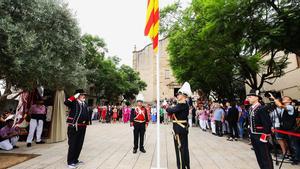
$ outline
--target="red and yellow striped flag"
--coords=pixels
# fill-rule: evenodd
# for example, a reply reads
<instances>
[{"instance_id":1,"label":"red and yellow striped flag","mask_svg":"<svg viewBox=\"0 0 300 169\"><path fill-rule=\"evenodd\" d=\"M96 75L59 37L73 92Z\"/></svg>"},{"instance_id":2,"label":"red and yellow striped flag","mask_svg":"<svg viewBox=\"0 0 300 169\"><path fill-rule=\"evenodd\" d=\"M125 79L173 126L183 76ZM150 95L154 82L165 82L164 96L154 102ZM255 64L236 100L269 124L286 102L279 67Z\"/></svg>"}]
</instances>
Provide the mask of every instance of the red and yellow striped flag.
<instances>
[{"instance_id":1,"label":"red and yellow striped flag","mask_svg":"<svg viewBox=\"0 0 300 169\"><path fill-rule=\"evenodd\" d=\"M159 26L159 0L148 0L147 10L146 21L145 31L144 32L145 36L148 36L152 39L153 47L154 52L157 53L158 49L158 44L159 38L158 40Z\"/></svg>"}]
</instances>

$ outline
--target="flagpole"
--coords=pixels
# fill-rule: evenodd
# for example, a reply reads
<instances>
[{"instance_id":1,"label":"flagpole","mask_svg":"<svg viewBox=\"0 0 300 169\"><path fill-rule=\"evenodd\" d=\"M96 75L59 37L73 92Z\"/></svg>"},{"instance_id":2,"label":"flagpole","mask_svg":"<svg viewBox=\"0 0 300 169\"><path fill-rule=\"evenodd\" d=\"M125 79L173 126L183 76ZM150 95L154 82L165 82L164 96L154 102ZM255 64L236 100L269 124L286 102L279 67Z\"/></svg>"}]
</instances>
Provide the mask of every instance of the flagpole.
<instances>
[{"instance_id":1,"label":"flagpole","mask_svg":"<svg viewBox=\"0 0 300 169\"><path fill-rule=\"evenodd\" d=\"M157 92L156 96L157 106L156 104L157 114L157 142L156 146L157 158L156 163L157 161L157 169L160 169L160 118L160 77L160 65L159 58L160 60L159 47L159 0L148 0L147 8L146 23L145 29L144 32L145 35L150 37L152 41L153 45L153 52L155 56L156 54L156 92Z\"/></svg>"},{"instance_id":2,"label":"flagpole","mask_svg":"<svg viewBox=\"0 0 300 169\"><path fill-rule=\"evenodd\" d=\"M159 47L160 47L159 43L160 43L158 39L158 43L156 57L156 83L157 99L156 97L157 103L157 135L157 150L156 148L157 156L157 169L160 169L160 86L159 88L160 82L160 64L159 66L160 62L159 60L160 56L160 52Z\"/></svg>"}]
</instances>

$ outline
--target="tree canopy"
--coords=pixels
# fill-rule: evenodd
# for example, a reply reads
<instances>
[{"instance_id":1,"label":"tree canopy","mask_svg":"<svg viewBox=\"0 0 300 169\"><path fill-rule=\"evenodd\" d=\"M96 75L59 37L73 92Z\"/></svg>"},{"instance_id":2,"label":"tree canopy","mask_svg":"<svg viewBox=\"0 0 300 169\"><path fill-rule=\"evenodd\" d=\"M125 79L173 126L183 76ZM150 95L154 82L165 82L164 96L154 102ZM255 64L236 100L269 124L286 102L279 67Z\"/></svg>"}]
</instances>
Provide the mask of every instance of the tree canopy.
<instances>
[{"instance_id":1,"label":"tree canopy","mask_svg":"<svg viewBox=\"0 0 300 169\"><path fill-rule=\"evenodd\" d=\"M121 95L126 99L131 99L140 92L138 91L144 90L146 86L145 82L141 81L141 80L137 72L134 71L131 67L124 65L119 66L120 58L115 56L111 57L107 57L107 52L106 45L103 39L97 36L87 34L82 37L82 43L84 47L85 59L83 62L87 70L87 74L88 84L90 84L98 98L106 99L109 101L113 102L118 100Z\"/></svg>"},{"instance_id":2,"label":"tree canopy","mask_svg":"<svg viewBox=\"0 0 300 169\"><path fill-rule=\"evenodd\" d=\"M41 85L50 90L62 89L66 90L68 94L72 94L75 88L87 88L91 86L95 86L95 91L98 97L100 97L112 100L116 100L121 96L131 97L147 87L145 83L141 81L137 73L129 67L125 66L118 67L120 59L117 57L108 57L105 41L100 37L87 34L81 36L81 33L77 21L66 4L61 1L53 0L24 0L20 1L10 0L0 0L0 80L4 80L6 87L5 93L0 99L6 99L6 96L11 93L11 88L27 90L31 90Z\"/></svg>"},{"instance_id":3,"label":"tree canopy","mask_svg":"<svg viewBox=\"0 0 300 169\"><path fill-rule=\"evenodd\" d=\"M298 47L294 43L300 39L294 34L300 30L295 28L295 26L299 28L299 16L295 12L299 11L300 3L295 1L257 0L252 1L244 0L193 0L191 5L185 10L181 9L178 2L162 10L162 20L172 21L166 25L162 25L162 29L169 38L169 43L168 50L170 54L170 62L175 75L179 81L190 81L195 88L205 91L206 93L215 92L218 97L223 98L233 98L241 94L243 82L255 89L261 89L264 83L268 83L272 84L274 80L284 74L284 69L287 65L287 53L292 52L297 53ZM277 57L280 50L285 52L281 57ZM177 19L171 19L175 15ZM293 44L293 48L288 44Z\"/></svg>"},{"instance_id":4,"label":"tree canopy","mask_svg":"<svg viewBox=\"0 0 300 169\"><path fill-rule=\"evenodd\" d=\"M82 46L80 39L80 30L77 23L65 5L53 0L27 0L21 1L3 0L0 4L0 32L1 42L0 47L1 51L0 64L0 79L4 79L9 90L11 86L18 88L29 89L41 84L48 88L56 89L59 88L73 89L79 86L84 87L86 84L85 72L80 62L83 58Z\"/></svg>"}]
</instances>

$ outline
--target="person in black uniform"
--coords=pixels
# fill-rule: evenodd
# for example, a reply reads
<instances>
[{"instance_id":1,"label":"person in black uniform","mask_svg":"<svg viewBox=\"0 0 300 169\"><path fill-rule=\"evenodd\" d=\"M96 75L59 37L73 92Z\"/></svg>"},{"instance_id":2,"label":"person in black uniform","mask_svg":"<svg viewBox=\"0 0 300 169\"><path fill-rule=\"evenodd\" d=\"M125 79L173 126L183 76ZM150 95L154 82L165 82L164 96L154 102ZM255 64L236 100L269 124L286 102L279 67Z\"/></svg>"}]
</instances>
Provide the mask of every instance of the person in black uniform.
<instances>
[{"instance_id":1,"label":"person in black uniform","mask_svg":"<svg viewBox=\"0 0 300 169\"><path fill-rule=\"evenodd\" d=\"M250 132L251 130L250 136L252 145L254 149L257 161L261 169L272 169L274 168L272 158L269 149L268 143L268 139L266 139L270 136L272 123L268 112L265 107L261 105L259 101L260 101L261 97L259 95L259 91L257 90L252 89L248 95L247 94L247 99L251 105L250 110L249 108L250 120Z\"/></svg>"},{"instance_id":2,"label":"person in black uniform","mask_svg":"<svg viewBox=\"0 0 300 169\"><path fill-rule=\"evenodd\" d=\"M145 107L143 106L144 98L142 94L139 94L136 99L137 103L137 107L132 109L131 111L130 118L130 126L133 127L134 127L133 134L134 132L134 145L133 152L134 154L137 153L138 145L138 140L140 140L140 150L142 153L146 153L146 151L144 148L144 137L146 130L147 125L148 127L148 123L149 121L147 111Z\"/></svg>"},{"instance_id":3,"label":"person in black uniform","mask_svg":"<svg viewBox=\"0 0 300 169\"><path fill-rule=\"evenodd\" d=\"M78 160L83 144L86 131L86 126L90 124L91 124L91 114L88 110L88 107L86 101L85 103L85 98L86 94L83 89L79 89L75 91L76 95L72 96L65 101L65 104L70 110L69 114L67 118L68 132L67 130L68 140L68 145L69 145L67 161L69 169L70 168L77 168L77 164L82 164L83 162Z\"/></svg>"},{"instance_id":4,"label":"person in black uniform","mask_svg":"<svg viewBox=\"0 0 300 169\"><path fill-rule=\"evenodd\" d=\"M192 94L189 83L185 82L184 84L179 90L177 94L177 102L176 106L172 107L169 108L168 105L165 105L166 110L173 120L174 141L176 156L177 164L177 168L180 169L190 169L189 151L188 146L188 124L189 106L187 103L187 98Z\"/></svg>"}]
</instances>

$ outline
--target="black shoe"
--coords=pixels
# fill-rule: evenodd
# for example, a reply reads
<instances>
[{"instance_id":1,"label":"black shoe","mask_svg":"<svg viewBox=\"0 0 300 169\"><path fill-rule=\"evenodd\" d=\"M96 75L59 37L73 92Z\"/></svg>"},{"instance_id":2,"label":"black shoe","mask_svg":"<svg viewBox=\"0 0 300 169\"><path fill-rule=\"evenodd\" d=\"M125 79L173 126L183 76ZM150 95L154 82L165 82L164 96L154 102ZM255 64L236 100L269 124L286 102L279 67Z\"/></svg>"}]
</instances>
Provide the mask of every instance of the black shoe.
<instances>
[{"instance_id":1,"label":"black shoe","mask_svg":"<svg viewBox=\"0 0 300 169\"><path fill-rule=\"evenodd\" d=\"M39 141L41 142L36 142L36 144L45 144L45 142L43 141Z\"/></svg>"},{"instance_id":2,"label":"black shoe","mask_svg":"<svg viewBox=\"0 0 300 169\"><path fill-rule=\"evenodd\" d=\"M139 150L143 153L146 153L146 150L145 149L141 149Z\"/></svg>"},{"instance_id":3,"label":"black shoe","mask_svg":"<svg viewBox=\"0 0 300 169\"><path fill-rule=\"evenodd\" d=\"M13 146L14 149L20 148L17 146Z\"/></svg>"},{"instance_id":4,"label":"black shoe","mask_svg":"<svg viewBox=\"0 0 300 169\"><path fill-rule=\"evenodd\" d=\"M27 147L31 147L31 143L27 143Z\"/></svg>"},{"instance_id":5,"label":"black shoe","mask_svg":"<svg viewBox=\"0 0 300 169\"><path fill-rule=\"evenodd\" d=\"M137 153L137 149L133 149L133 154L136 154Z\"/></svg>"}]
</instances>

